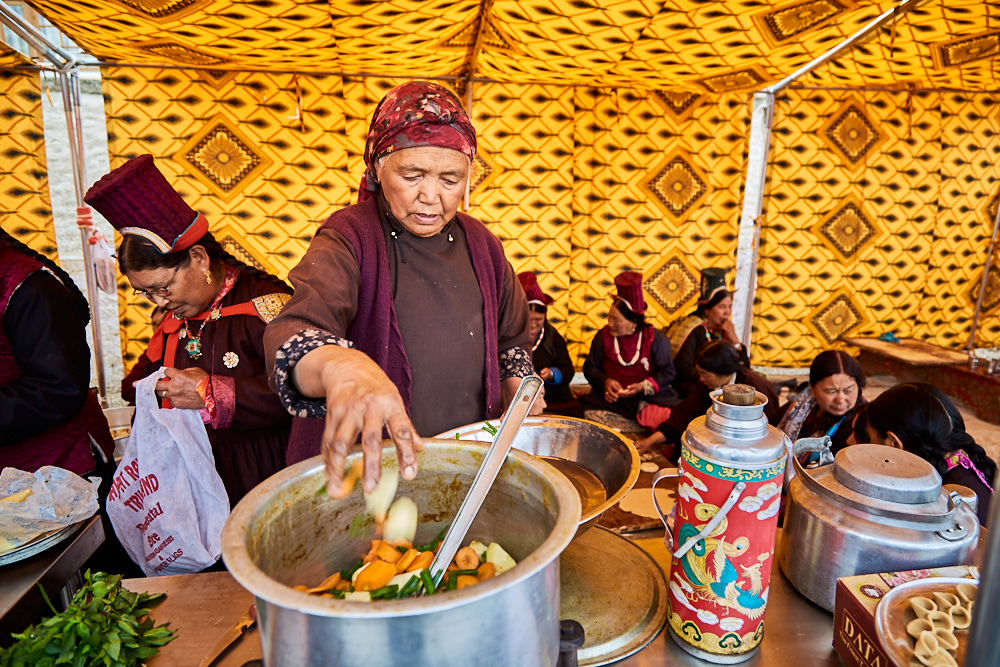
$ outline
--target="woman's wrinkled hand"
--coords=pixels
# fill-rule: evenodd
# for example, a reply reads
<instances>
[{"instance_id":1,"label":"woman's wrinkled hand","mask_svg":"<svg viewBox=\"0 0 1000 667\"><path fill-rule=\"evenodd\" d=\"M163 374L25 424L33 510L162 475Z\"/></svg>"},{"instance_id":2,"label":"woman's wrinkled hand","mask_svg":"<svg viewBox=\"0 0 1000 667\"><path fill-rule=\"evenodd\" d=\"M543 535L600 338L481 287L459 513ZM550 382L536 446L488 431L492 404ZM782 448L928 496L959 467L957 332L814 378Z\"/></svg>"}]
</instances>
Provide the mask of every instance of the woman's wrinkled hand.
<instances>
[{"instance_id":1,"label":"woman's wrinkled hand","mask_svg":"<svg viewBox=\"0 0 1000 667\"><path fill-rule=\"evenodd\" d=\"M179 409L192 409L199 410L205 407L204 400L198 392L197 387L200 382L210 374L199 368L188 368L182 370L170 367L164 369L166 377L158 380L155 386L155 392L161 399L168 399L173 407Z\"/></svg>"},{"instance_id":2,"label":"woman's wrinkled hand","mask_svg":"<svg viewBox=\"0 0 1000 667\"><path fill-rule=\"evenodd\" d=\"M318 362L314 369L326 400L327 412L320 450L326 466L328 494L336 497L341 489L346 457L350 448L361 438L364 467L362 483L366 493L374 490L380 478L384 427L395 444L402 476L411 480L417 473L416 452L423 450L423 444L408 416L398 390L376 363L362 352L333 346L325 346L309 353L298 364L319 353L323 354L312 359ZM296 382L302 383L303 368L297 368L300 376Z\"/></svg>"},{"instance_id":3,"label":"woman's wrinkled hand","mask_svg":"<svg viewBox=\"0 0 1000 667\"><path fill-rule=\"evenodd\" d=\"M731 344L736 345L740 343L740 341L736 334L735 327L731 319L725 319L721 326L724 339Z\"/></svg>"}]
</instances>

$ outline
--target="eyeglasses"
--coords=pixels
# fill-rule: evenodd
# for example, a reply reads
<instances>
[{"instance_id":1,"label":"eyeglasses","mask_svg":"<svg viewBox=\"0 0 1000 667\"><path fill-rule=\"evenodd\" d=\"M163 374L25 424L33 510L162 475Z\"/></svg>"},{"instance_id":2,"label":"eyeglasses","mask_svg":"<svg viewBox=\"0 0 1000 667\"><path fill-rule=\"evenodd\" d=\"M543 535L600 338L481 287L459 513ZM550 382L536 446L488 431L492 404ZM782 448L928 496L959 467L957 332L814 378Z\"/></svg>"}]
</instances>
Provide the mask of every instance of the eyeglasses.
<instances>
[{"instance_id":1,"label":"eyeglasses","mask_svg":"<svg viewBox=\"0 0 1000 667\"><path fill-rule=\"evenodd\" d=\"M132 294L135 296L143 296L151 301L155 297L164 297L170 293L172 286L176 279L178 271L181 267L181 263L175 266L175 267L171 278L165 286L148 290L133 289Z\"/></svg>"}]
</instances>

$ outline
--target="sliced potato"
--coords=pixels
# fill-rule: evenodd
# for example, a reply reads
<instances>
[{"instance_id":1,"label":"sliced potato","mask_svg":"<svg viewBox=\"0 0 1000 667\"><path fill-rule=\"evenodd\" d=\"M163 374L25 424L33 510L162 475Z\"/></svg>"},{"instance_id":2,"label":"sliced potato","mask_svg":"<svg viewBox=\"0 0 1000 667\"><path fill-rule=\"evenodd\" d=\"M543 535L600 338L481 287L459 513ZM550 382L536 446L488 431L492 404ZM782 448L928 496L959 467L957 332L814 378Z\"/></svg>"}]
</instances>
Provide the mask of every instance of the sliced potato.
<instances>
[{"instance_id":1,"label":"sliced potato","mask_svg":"<svg viewBox=\"0 0 1000 667\"><path fill-rule=\"evenodd\" d=\"M389 508L383 524L383 536L386 541L392 542L396 540L403 540L412 543L416 533L418 521L418 509L416 504L410 497L400 497L393 502Z\"/></svg>"},{"instance_id":2,"label":"sliced potato","mask_svg":"<svg viewBox=\"0 0 1000 667\"><path fill-rule=\"evenodd\" d=\"M498 544L494 542L489 545L486 551L485 560L495 566L497 575L501 574L506 571L514 567L516 563L512 557Z\"/></svg>"},{"instance_id":3,"label":"sliced potato","mask_svg":"<svg viewBox=\"0 0 1000 667\"><path fill-rule=\"evenodd\" d=\"M365 493L366 509L374 517L377 524L382 524L385 520L386 515L398 488L399 472L394 468L383 469L380 480L375 490L371 493Z\"/></svg>"}]
</instances>

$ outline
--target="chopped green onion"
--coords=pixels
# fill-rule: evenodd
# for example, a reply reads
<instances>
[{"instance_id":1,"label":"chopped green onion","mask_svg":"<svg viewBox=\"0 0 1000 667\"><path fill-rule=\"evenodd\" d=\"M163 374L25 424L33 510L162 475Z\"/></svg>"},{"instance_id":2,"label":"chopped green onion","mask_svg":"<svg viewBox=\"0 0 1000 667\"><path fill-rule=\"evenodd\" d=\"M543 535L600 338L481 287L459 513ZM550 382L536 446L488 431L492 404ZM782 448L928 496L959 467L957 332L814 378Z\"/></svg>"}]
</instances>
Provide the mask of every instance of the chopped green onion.
<instances>
[{"instance_id":1,"label":"chopped green onion","mask_svg":"<svg viewBox=\"0 0 1000 667\"><path fill-rule=\"evenodd\" d=\"M354 573L363 566L363 559L359 558L354 564L351 568L347 569L341 570L341 579L350 582Z\"/></svg>"},{"instance_id":2,"label":"chopped green onion","mask_svg":"<svg viewBox=\"0 0 1000 667\"><path fill-rule=\"evenodd\" d=\"M427 595L431 595L435 593L436 589L435 584L428 569L422 569L420 572L420 577Z\"/></svg>"},{"instance_id":3,"label":"chopped green onion","mask_svg":"<svg viewBox=\"0 0 1000 667\"><path fill-rule=\"evenodd\" d=\"M398 590L398 586L395 584L391 584L370 592L370 598L373 600L390 597L394 597Z\"/></svg>"},{"instance_id":4,"label":"chopped green onion","mask_svg":"<svg viewBox=\"0 0 1000 667\"><path fill-rule=\"evenodd\" d=\"M452 572L450 576L448 576L446 589L449 591L455 590L457 585L457 577L455 572Z\"/></svg>"},{"instance_id":5,"label":"chopped green onion","mask_svg":"<svg viewBox=\"0 0 1000 667\"><path fill-rule=\"evenodd\" d=\"M407 597L413 594L418 587L421 581L420 575L414 574L404 585L400 590L396 597L397 599Z\"/></svg>"},{"instance_id":6,"label":"chopped green onion","mask_svg":"<svg viewBox=\"0 0 1000 667\"><path fill-rule=\"evenodd\" d=\"M475 569L470 569L468 570L456 570L451 572L456 576L478 576L478 571Z\"/></svg>"}]
</instances>

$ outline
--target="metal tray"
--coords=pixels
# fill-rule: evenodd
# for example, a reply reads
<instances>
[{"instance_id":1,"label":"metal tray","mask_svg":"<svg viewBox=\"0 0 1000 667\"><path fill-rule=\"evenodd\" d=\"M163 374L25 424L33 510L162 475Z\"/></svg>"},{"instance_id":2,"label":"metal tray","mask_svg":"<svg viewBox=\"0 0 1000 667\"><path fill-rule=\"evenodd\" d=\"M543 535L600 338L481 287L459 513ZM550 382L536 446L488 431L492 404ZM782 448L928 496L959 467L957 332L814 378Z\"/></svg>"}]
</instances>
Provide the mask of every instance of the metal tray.
<instances>
[{"instance_id":1,"label":"metal tray","mask_svg":"<svg viewBox=\"0 0 1000 667\"><path fill-rule=\"evenodd\" d=\"M887 657L898 665L910 665L913 654L914 639L906 632L906 625L917 617L908 604L912 598L920 596L932 598L935 592L955 593L958 584L971 584L978 587L979 580L964 578L931 577L905 583L890 590L876 607L875 620L876 632ZM968 633L968 629L955 631L959 641L959 647L954 655L959 665L963 664Z\"/></svg>"},{"instance_id":2,"label":"metal tray","mask_svg":"<svg viewBox=\"0 0 1000 667\"><path fill-rule=\"evenodd\" d=\"M585 643L578 653L578 664L582 667L604 665L620 660L641 650L655 638L665 625L668 599L666 581L663 570L649 554L628 540L597 525L575 539L562 553L560 560L561 618L576 620L584 626Z\"/></svg>"},{"instance_id":3,"label":"metal tray","mask_svg":"<svg viewBox=\"0 0 1000 667\"><path fill-rule=\"evenodd\" d=\"M42 552L72 536L91 517L87 517L78 522L57 530L46 533L27 543L0 555L0 566L20 561Z\"/></svg>"}]
</instances>

